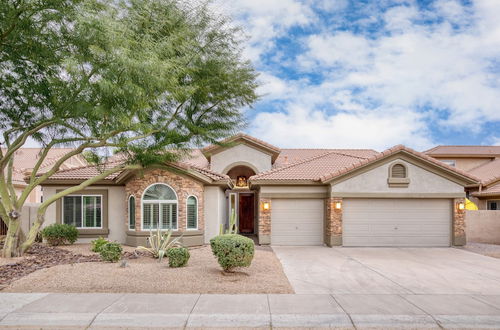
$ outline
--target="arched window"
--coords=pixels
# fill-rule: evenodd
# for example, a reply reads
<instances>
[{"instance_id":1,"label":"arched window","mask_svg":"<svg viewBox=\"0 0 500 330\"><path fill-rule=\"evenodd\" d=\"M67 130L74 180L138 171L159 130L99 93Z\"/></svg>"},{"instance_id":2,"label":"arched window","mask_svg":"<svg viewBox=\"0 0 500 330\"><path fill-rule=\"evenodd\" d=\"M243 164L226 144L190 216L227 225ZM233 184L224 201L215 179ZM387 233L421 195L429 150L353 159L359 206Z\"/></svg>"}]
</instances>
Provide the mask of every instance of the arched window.
<instances>
[{"instance_id":1,"label":"arched window","mask_svg":"<svg viewBox=\"0 0 500 330\"><path fill-rule=\"evenodd\" d=\"M391 177L394 178L405 178L407 177L407 173L406 168L404 165L400 164L396 164L392 166L391 173Z\"/></svg>"},{"instance_id":2,"label":"arched window","mask_svg":"<svg viewBox=\"0 0 500 330\"><path fill-rule=\"evenodd\" d=\"M187 206L186 211L187 209L186 215L187 213L187 229L198 229L198 202L196 197L194 196L189 196L187 199Z\"/></svg>"},{"instance_id":3,"label":"arched window","mask_svg":"<svg viewBox=\"0 0 500 330\"><path fill-rule=\"evenodd\" d=\"M177 214L178 200L175 191L169 186L165 184L154 184L147 188L144 193L142 199L143 216L142 219L142 229L147 230L160 228L161 229L177 229Z\"/></svg>"},{"instance_id":4,"label":"arched window","mask_svg":"<svg viewBox=\"0 0 500 330\"><path fill-rule=\"evenodd\" d=\"M135 198L132 194L129 198L129 228L130 230L134 230L135 228Z\"/></svg>"}]
</instances>

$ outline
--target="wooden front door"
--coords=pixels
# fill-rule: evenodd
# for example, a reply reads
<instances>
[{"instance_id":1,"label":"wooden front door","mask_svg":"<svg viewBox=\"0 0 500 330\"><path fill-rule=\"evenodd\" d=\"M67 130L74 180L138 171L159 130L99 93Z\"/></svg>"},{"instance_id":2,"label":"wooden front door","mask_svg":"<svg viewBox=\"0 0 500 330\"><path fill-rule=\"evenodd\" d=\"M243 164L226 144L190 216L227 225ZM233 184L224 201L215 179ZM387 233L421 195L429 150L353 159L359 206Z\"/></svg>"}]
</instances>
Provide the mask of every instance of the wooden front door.
<instances>
[{"instance_id":1,"label":"wooden front door","mask_svg":"<svg viewBox=\"0 0 500 330\"><path fill-rule=\"evenodd\" d=\"M254 233L254 214L255 210L254 199L254 194L239 194L239 233Z\"/></svg>"}]
</instances>

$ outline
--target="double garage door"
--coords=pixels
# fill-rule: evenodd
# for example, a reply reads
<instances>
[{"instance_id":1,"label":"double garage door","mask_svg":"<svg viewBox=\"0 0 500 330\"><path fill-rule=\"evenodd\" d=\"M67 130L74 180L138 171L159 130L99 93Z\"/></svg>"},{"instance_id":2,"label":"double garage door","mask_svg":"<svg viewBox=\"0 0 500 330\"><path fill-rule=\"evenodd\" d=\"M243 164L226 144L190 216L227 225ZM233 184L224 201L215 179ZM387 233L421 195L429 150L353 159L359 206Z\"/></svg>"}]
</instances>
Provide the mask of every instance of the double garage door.
<instances>
[{"instance_id":1,"label":"double garage door","mask_svg":"<svg viewBox=\"0 0 500 330\"><path fill-rule=\"evenodd\" d=\"M343 246L449 246L451 233L452 202L447 199L343 199ZM324 241L324 199L273 199L271 215L271 245L322 245Z\"/></svg>"}]
</instances>

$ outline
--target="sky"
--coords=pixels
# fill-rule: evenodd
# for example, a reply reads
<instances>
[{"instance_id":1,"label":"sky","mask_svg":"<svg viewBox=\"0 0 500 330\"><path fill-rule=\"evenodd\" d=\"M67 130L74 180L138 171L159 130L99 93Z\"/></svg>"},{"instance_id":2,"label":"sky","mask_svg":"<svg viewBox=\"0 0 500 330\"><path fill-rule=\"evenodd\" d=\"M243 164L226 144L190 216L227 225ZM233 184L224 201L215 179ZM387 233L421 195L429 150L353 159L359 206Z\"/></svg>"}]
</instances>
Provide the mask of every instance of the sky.
<instances>
[{"instance_id":1,"label":"sky","mask_svg":"<svg viewBox=\"0 0 500 330\"><path fill-rule=\"evenodd\" d=\"M213 6L233 18L233 24L241 26L247 35L244 56L252 62L259 73L261 99L251 108L245 110L249 123L245 132L282 148L370 148L382 150L400 143L419 150L425 150L439 144L474 145L500 145L500 0L438 0L434 1L372 0L217 0Z\"/></svg>"}]
</instances>

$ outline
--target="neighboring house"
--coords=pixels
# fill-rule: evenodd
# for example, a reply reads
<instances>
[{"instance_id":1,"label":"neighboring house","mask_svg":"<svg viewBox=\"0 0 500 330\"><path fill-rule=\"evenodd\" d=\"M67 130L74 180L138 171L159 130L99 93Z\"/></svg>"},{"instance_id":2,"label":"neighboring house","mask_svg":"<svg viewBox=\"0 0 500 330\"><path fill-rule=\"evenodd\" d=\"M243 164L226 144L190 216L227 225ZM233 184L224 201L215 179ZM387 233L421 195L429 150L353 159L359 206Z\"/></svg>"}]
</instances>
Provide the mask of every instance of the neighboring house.
<instances>
[{"instance_id":1,"label":"neighboring house","mask_svg":"<svg viewBox=\"0 0 500 330\"><path fill-rule=\"evenodd\" d=\"M467 195L471 201L475 203L480 210L500 210L500 146L438 146L425 152L426 154L457 168L465 171L480 179L480 184L471 186L466 188Z\"/></svg>"},{"instance_id":2,"label":"neighboring house","mask_svg":"<svg viewBox=\"0 0 500 330\"><path fill-rule=\"evenodd\" d=\"M479 183L474 176L404 146L397 146L381 153L372 150L338 149L281 149L242 133L223 141L224 146L214 145L195 151L182 162L171 164L172 170L153 168L138 172L126 171L112 175L90 187L59 200L46 211L47 224L55 222L73 224L79 227L81 242L100 236L133 246L145 244L151 228L174 229L174 235L183 235L184 245L196 245L206 243L219 233L219 227L227 225L229 215L235 212L240 233L257 236L260 244L287 245L402 246L445 246L465 244L463 201L465 197L464 187ZM100 172L97 166L86 166L60 171L44 183L44 196L50 196L67 187L76 185Z\"/></svg>"},{"instance_id":3,"label":"neighboring house","mask_svg":"<svg viewBox=\"0 0 500 330\"><path fill-rule=\"evenodd\" d=\"M15 190L18 197L23 191L28 184L24 181L25 176L33 169L39 160L43 148L20 148L14 153L13 174L12 179ZM48 153L40 168L39 173L42 173L48 170L63 156L73 149L68 148L52 148ZM67 169L86 165L87 163L81 155L70 157L61 167L61 169ZM42 188L38 186L29 194L27 201L29 203L38 203L42 202ZM2 153L7 150L2 149Z\"/></svg>"}]
</instances>

